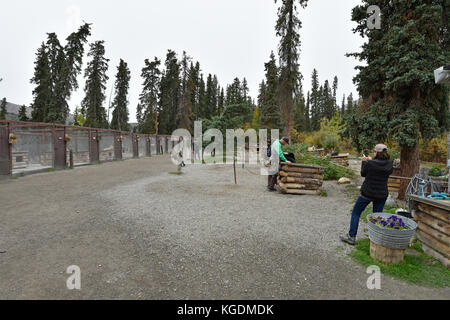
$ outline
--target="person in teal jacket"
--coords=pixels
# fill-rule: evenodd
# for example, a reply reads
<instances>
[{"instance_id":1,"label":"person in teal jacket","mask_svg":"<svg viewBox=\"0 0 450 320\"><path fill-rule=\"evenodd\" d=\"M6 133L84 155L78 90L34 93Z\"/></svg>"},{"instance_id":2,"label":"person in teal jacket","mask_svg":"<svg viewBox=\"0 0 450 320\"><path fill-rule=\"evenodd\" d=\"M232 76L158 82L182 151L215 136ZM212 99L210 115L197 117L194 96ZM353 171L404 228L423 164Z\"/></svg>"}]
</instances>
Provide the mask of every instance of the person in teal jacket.
<instances>
[{"instance_id":1,"label":"person in teal jacket","mask_svg":"<svg viewBox=\"0 0 450 320\"><path fill-rule=\"evenodd\" d=\"M271 147L271 153L270 160L271 164L269 169L268 182L268 191L275 191L275 186L278 175L279 166L279 162L285 162L291 165L291 161L287 160L282 150L282 146L289 144L289 137L284 137L280 140L274 141Z\"/></svg>"}]
</instances>

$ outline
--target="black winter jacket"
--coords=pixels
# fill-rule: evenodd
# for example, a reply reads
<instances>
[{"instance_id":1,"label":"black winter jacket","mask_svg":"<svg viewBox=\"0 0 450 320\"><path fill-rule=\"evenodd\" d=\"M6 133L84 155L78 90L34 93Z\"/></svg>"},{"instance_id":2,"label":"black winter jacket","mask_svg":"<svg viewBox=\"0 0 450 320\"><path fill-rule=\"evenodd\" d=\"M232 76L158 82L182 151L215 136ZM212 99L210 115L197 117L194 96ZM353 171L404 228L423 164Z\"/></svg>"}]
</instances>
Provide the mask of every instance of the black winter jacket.
<instances>
[{"instance_id":1,"label":"black winter jacket","mask_svg":"<svg viewBox=\"0 0 450 320\"><path fill-rule=\"evenodd\" d=\"M393 171L393 165L391 161L387 160L376 160L364 161L362 162L361 171L361 176L366 178L361 188L361 194L362 196L371 200L382 200L387 199L389 194L387 185L389 177Z\"/></svg>"}]
</instances>

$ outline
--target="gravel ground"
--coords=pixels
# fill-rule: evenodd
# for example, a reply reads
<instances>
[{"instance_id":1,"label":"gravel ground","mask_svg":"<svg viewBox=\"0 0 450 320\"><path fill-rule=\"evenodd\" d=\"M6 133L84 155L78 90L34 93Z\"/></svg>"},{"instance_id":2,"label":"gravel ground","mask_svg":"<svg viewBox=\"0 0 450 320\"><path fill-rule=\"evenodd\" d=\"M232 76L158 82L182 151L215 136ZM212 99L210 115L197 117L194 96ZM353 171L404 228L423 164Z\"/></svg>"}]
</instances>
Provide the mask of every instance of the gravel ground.
<instances>
[{"instance_id":1,"label":"gravel ground","mask_svg":"<svg viewBox=\"0 0 450 320\"><path fill-rule=\"evenodd\" d=\"M0 182L0 198L2 222L0 231L0 299L450 299L450 288L436 289L411 285L382 275L381 290L368 290L366 270L348 258L349 247L339 242L338 235L348 230L352 201L343 194L344 187L332 182L324 183L329 197L297 196L266 192L267 177L260 176L257 168L237 169L238 185L234 185L232 166L191 166L184 168L182 175L168 174L176 169L165 155L149 158L111 163L31 176ZM81 269L81 290L68 290L66 268L77 264ZM360 237L365 237L361 224Z\"/></svg>"}]
</instances>

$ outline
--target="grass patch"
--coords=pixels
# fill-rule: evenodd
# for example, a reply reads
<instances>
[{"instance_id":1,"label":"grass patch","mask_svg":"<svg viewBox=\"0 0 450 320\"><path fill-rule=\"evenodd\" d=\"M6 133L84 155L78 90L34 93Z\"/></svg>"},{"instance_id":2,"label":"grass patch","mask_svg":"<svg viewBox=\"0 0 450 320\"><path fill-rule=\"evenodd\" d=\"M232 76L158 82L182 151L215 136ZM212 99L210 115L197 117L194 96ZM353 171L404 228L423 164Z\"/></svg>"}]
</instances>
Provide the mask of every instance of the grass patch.
<instances>
[{"instance_id":1,"label":"grass patch","mask_svg":"<svg viewBox=\"0 0 450 320\"><path fill-rule=\"evenodd\" d=\"M175 175L181 175L185 173L181 172L168 172L168 174Z\"/></svg>"},{"instance_id":2,"label":"grass patch","mask_svg":"<svg viewBox=\"0 0 450 320\"><path fill-rule=\"evenodd\" d=\"M441 264L436 260L424 254L419 241L415 241L412 248L418 254L405 254L405 261L396 265L387 266L373 260L370 256L370 239L364 239L356 243L355 249L351 251L349 255L357 262L366 267L373 265L377 265L383 274L388 275L396 279L423 286L436 287L450 287L450 270Z\"/></svg>"},{"instance_id":3,"label":"grass patch","mask_svg":"<svg viewBox=\"0 0 450 320\"><path fill-rule=\"evenodd\" d=\"M326 190L321 190L320 195L322 197L328 197L328 194Z\"/></svg>"}]
</instances>

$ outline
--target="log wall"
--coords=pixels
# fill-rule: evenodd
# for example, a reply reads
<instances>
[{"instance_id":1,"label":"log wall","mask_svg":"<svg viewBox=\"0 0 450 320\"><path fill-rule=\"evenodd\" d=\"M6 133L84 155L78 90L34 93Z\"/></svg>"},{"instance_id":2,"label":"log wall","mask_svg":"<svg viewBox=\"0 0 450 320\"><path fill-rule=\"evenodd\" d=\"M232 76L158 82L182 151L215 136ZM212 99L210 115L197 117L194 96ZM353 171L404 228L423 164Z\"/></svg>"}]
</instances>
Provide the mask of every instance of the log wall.
<instances>
[{"instance_id":1,"label":"log wall","mask_svg":"<svg viewBox=\"0 0 450 320\"><path fill-rule=\"evenodd\" d=\"M412 212L414 219L418 224L417 233L417 238L421 241L424 252L438 260L445 266L450 267L450 203L420 198L416 196L411 196L414 202Z\"/></svg>"},{"instance_id":2,"label":"log wall","mask_svg":"<svg viewBox=\"0 0 450 320\"><path fill-rule=\"evenodd\" d=\"M280 171L277 182L280 191L285 194L308 195L320 195L322 191L323 180L324 176L323 173L325 168L317 166L302 164L291 164L281 163Z\"/></svg>"}]
</instances>

